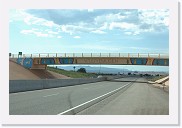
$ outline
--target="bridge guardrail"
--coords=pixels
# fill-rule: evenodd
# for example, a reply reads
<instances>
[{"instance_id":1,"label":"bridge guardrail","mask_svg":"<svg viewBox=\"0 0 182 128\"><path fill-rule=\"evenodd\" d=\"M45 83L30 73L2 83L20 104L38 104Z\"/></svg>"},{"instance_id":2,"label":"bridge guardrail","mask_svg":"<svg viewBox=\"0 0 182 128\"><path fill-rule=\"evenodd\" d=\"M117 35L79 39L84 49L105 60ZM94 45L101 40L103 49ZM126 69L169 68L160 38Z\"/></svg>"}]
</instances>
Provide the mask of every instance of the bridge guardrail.
<instances>
[{"instance_id":1,"label":"bridge guardrail","mask_svg":"<svg viewBox=\"0 0 182 128\"><path fill-rule=\"evenodd\" d=\"M22 56L18 56L18 54L11 54L10 58L16 58L21 57L25 58L30 57L34 58L45 57L49 58L50 57L129 57L144 58L144 57L151 58L169 58L169 55L164 53L160 54L156 53L36 53L32 54L23 54Z\"/></svg>"}]
</instances>

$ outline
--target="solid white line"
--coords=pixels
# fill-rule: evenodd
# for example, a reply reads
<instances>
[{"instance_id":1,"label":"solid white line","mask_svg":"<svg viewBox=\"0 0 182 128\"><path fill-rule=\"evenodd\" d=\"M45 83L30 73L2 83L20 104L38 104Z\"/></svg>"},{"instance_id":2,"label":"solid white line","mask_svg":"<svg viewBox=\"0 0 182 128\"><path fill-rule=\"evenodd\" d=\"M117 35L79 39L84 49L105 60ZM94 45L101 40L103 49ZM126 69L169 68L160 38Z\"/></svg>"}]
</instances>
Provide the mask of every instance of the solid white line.
<instances>
[{"instance_id":1,"label":"solid white line","mask_svg":"<svg viewBox=\"0 0 182 128\"><path fill-rule=\"evenodd\" d=\"M48 97L58 95L60 93L55 93L57 94L52 94L44 96L42 97Z\"/></svg>"},{"instance_id":2,"label":"solid white line","mask_svg":"<svg viewBox=\"0 0 182 128\"><path fill-rule=\"evenodd\" d=\"M104 96L114 92L122 88L123 88L128 85L132 83L132 82L129 83L119 88L114 90L102 95L91 100L83 103L79 105L67 110L63 112L58 114L58 115L62 115L77 108L91 102L100 98Z\"/></svg>"}]
</instances>

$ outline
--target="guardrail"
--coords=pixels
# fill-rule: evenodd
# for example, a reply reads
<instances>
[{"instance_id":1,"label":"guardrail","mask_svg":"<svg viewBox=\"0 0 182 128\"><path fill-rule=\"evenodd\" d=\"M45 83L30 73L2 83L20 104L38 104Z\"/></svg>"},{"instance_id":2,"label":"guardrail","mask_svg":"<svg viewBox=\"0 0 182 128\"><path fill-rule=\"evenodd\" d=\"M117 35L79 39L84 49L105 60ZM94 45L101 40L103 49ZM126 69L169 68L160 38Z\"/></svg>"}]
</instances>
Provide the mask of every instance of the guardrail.
<instances>
[{"instance_id":1,"label":"guardrail","mask_svg":"<svg viewBox=\"0 0 182 128\"><path fill-rule=\"evenodd\" d=\"M161 53L36 53L34 54L24 54L20 56L21 55L15 54L11 54L10 58L16 58L21 57L25 58L29 57L34 58L39 58L43 57L47 58L54 57L131 57L144 58L148 57L146 58L169 58L169 55L164 53L160 54Z\"/></svg>"}]
</instances>

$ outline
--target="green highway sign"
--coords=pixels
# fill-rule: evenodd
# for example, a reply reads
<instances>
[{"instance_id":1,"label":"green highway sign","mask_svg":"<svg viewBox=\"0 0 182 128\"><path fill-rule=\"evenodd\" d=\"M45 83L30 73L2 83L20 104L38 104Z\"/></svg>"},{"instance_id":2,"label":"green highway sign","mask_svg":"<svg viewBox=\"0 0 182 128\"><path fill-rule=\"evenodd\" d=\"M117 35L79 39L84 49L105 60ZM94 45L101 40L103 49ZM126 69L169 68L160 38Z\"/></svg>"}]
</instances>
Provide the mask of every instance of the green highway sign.
<instances>
[{"instance_id":1,"label":"green highway sign","mask_svg":"<svg viewBox=\"0 0 182 128\"><path fill-rule=\"evenodd\" d=\"M22 51L21 53L20 51L18 55L22 55Z\"/></svg>"}]
</instances>

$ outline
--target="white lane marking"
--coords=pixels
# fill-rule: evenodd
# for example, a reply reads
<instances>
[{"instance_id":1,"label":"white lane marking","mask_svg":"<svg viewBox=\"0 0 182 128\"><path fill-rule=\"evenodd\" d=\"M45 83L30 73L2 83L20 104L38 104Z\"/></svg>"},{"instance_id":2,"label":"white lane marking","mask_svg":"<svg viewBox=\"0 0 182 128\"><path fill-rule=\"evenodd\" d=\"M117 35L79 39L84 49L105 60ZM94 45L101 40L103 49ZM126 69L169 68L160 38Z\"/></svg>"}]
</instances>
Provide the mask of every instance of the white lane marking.
<instances>
[{"instance_id":1,"label":"white lane marking","mask_svg":"<svg viewBox=\"0 0 182 128\"><path fill-rule=\"evenodd\" d=\"M48 97L58 95L60 93L54 93L56 94L52 94L44 96L42 97Z\"/></svg>"},{"instance_id":2,"label":"white lane marking","mask_svg":"<svg viewBox=\"0 0 182 128\"><path fill-rule=\"evenodd\" d=\"M58 114L58 115L62 115L77 108L91 102L105 96L106 95L110 94L125 87L126 86L132 83L133 82L131 82L127 84L122 86L122 87L116 89L107 93L93 99L83 103L79 105L65 111L63 111L63 112Z\"/></svg>"}]
</instances>

